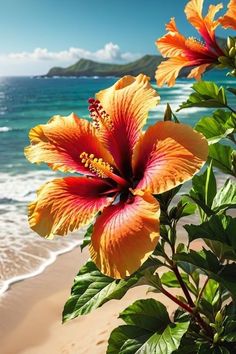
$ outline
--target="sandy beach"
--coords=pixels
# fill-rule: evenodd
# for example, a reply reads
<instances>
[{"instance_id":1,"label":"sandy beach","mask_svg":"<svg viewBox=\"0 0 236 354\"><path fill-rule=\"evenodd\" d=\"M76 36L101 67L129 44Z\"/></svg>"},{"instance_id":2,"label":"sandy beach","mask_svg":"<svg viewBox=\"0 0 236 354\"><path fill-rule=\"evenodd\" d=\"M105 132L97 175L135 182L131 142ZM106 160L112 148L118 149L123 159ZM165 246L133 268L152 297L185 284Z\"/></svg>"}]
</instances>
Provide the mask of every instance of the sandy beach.
<instances>
[{"instance_id":1,"label":"sandy beach","mask_svg":"<svg viewBox=\"0 0 236 354\"><path fill-rule=\"evenodd\" d=\"M1 320L0 327L1 349L0 354L103 354L106 352L107 342L110 333L121 321L117 319L119 312L137 299L142 298L152 297L153 293L146 294L147 286L142 286L131 289L121 301L113 300L88 315L77 318L65 324L61 325L61 313L65 302L69 295L71 284L76 273L88 257L88 253L84 252L81 254L80 249L77 248L72 251L58 257L57 261L46 269L43 273L35 277L13 284L11 288L4 294L0 300L0 314ZM171 312L174 308L173 304L169 303L168 299L160 294L154 296L167 305Z\"/></svg>"}]
</instances>

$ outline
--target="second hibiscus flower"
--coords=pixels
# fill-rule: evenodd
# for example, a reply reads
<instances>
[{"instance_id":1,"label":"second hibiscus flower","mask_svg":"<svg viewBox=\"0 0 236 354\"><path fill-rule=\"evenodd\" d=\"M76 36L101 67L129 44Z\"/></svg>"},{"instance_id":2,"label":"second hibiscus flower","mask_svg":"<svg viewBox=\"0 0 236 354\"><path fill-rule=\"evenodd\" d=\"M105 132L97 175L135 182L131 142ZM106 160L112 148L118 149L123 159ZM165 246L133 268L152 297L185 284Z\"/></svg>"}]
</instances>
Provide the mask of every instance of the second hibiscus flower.
<instances>
[{"instance_id":1,"label":"second hibiscus flower","mask_svg":"<svg viewBox=\"0 0 236 354\"><path fill-rule=\"evenodd\" d=\"M162 55L168 59L159 65L156 72L156 77L157 83L160 87L166 83L170 86L174 85L175 81L179 74L180 70L186 67L193 67L188 76L190 78L200 79L202 74L208 67L220 64L219 58L227 56L227 52L218 45L215 33L216 28L221 24L225 28L236 28L236 21L235 17L236 13L236 0L231 0L228 6L228 10L224 16L217 19L214 18L217 12L223 8L222 4L214 5L210 5L207 13L205 17L202 14L204 0L190 0L185 7L185 13L188 20L196 29L201 37L201 41L194 38L193 37L187 38L178 31L174 18L172 18L166 26L167 34L156 41L157 47ZM229 60L229 65L228 67L232 69Z\"/></svg>"},{"instance_id":2,"label":"second hibiscus flower","mask_svg":"<svg viewBox=\"0 0 236 354\"><path fill-rule=\"evenodd\" d=\"M141 74L137 77L127 76L119 80L111 87L98 93L95 99L89 99L92 123L73 114L67 117L55 116L47 124L37 126L30 131L31 144L25 151L27 158L34 163L46 162L52 169L67 172L75 172L84 176L72 176L54 180L43 185L38 191L36 200L29 205L29 221L31 228L43 237L50 238L56 235L62 235L86 225L96 218L90 246L91 257L103 274L116 278L123 278L135 272L154 250L159 238L159 205L153 195L164 192L190 179L201 167L207 159L208 147L206 139L187 125L170 122L158 122L143 132L142 128L146 122L149 110L157 105L159 96L149 83L149 78Z\"/></svg>"}]
</instances>

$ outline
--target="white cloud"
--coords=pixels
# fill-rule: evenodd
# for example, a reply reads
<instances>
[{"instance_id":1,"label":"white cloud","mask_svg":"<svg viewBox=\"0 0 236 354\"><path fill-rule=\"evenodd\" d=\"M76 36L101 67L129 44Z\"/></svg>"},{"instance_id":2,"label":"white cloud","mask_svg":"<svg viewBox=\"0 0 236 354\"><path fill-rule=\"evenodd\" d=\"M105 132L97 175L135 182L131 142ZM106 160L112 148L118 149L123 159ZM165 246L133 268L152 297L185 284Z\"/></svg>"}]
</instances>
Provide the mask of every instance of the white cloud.
<instances>
[{"instance_id":1,"label":"white cloud","mask_svg":"<svg viewBox=\"0 0 236 354\"><path fill-rule=\"evenodd\" d=\"M46 48L36 48L31 52L25 52L27 51L6 54L0 55L0 59L22 60L22 61L33 60L44 60L67 61L75 60L81 58L101 61L112 62L117 62L130 60L134 60L141 56L139 54L126 52L122 53L119 46L111 42L106 44L103 48L93 52L91 51L80 48L72 47L66 50L55 52L50 51Z\"/></svg>"},{"instance_id":2,"label":"white cloud","mask_svg":"<svg viewBox=\"0 0 236 354\"><path fill-rule=\"evenodd\" d=\"M35 48L33 51L29 52L24 51L5 54L0 54L0 75L31 75L44 74L53 66L67 66L82 58L103 62L120 63L124 63L138 59L142 55L137 53L123 52L117 44L111 42L104 45L104 47L96 51L91 51L76 47L71 47L65 50L59 51L51 51L46 48Z\"/></svg>"}]
</instances>

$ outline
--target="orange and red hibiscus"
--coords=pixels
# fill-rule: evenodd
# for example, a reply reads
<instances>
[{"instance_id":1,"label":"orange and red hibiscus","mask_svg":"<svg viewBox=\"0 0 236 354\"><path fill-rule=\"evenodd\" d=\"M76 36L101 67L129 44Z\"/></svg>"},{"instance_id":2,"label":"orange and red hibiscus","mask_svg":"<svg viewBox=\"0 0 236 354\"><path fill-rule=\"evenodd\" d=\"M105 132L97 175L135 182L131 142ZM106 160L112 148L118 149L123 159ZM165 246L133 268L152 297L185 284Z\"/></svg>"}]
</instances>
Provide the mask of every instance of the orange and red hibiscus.
<instances>
[{"instance_id":1,"label":"orange and red hibiscus","mask_svg":"<svg viewBox=\"0 0 236 354\"><path fill-rule=\"evenodd\" d=\"M225 55L223 51L219 46L216 40L215 30L220 23L226 27L232 27L231 19L234 15L234 25L236 12L235 8L236 0L230 0L228 15L218 19L219 20L214 19L217 12L223 7L222 4L214 5L210 5L207 14L204 18L202 14L203 2L205 0L190 0L185 7L185 13L188 20L197 30L203 41L201 42L194 38L187 38L180 34L176 26L174 18L173 17L166 26L168 33L156 41L156 45L163 56L169 59L161 63L157 68L156 75L157 84L161 86L166 83L170 86L174 85L175 81L178 76L181 69L185 67L193 67L193 68L188 76L190 78L200 79L203 72L211 65L219 64L218 58Z\"/></svg>"},{"instance_id":2,"label":"orange and red hibiscus","mask_svg":"<svg viewBox=\"0 0 236 354\"><path fill-rule=\"evenodd\" d=\"M93 123L78 117L73 113L67 117L55 116L46 124L37 126L30 131L31 145L26 148L25 153L28 159L34 163L46 162L53 170L68 172L76 172L85 176L73 176L52 180L41 187L38 191L36 200L29 205L29 221L31 228L43 237L50 238L56 235L63 235L88 224L96 217L90 247L91 257L102 273L115 278L123 278L131 274L140 267L156 247L159 237L159 220L160 210L158 202L152 195L167 191L189 179L199 170L206 160L208 152L208 147L206 139L187 125L170 122L158 122L142 133L142 129L147 119L148 111L158 103L159 96L149 83L149 78L141 74L137 77L125 76L109 88L99 92L94 99L89 100L89 108Z\"/></svg>"}]
</instances>

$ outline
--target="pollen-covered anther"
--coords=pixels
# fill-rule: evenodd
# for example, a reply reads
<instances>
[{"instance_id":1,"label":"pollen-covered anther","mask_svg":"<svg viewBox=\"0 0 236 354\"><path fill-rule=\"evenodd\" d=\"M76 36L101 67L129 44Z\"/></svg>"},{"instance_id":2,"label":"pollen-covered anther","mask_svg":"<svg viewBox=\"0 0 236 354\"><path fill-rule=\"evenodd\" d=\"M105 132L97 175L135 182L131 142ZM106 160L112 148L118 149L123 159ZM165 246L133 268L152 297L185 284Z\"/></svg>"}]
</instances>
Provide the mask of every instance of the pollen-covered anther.
<instances>
[{"instance_id":1,"label":"pollen-covered anther","mask_svg":"<svg viewBox=\"0 0 236 354\"><path fill-rule=\"evenodd\" d=\"M93 155L95 154L89 154L85 152L84 152L80 155L81 161L87 169L88 167L89 169L89 170L101 178L108 178L110 173L114 172L113 171L113 169L108 162L104 162L102 158L97 158Z\"/></svg>"},{"instance_id":2,"label":"pollen-covered anther","mask_svg":"<svg viewBox=\"0 0 236 354\"><path fill-rule=\"evenodd\" d=\"M89 104L89 108L91 119L92 117L94 127L99 130L101 127L105 127L105 128L110 130L113 129L113 125L112 121L110 117L106 112L102 106L99 100L96 100L92 98L91 98L88 100Z\"/></svg>"}]
</instances>

